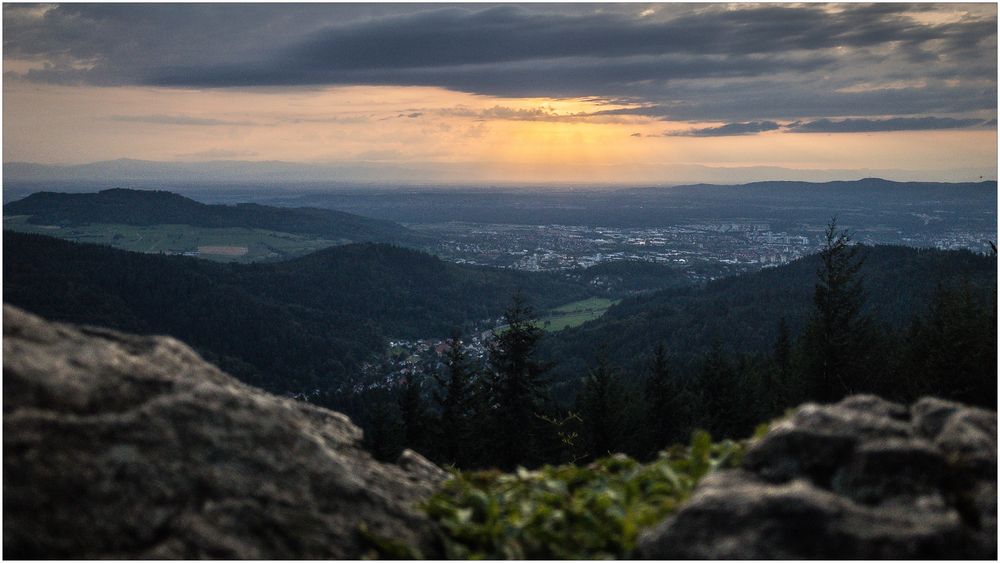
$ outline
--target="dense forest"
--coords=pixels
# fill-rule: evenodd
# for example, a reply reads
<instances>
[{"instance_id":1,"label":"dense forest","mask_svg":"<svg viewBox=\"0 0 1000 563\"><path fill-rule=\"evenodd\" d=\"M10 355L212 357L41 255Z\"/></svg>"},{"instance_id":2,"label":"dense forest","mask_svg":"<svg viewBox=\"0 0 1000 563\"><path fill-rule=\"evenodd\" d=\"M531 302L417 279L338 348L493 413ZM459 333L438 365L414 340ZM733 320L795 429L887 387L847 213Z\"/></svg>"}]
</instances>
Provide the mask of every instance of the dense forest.
<instances>
[{"instance_id":1,"label":"dense forest","mask_svg":"<svg viewBox=\"0 0 1000 563\"><path fill-rule=\"evenodd\" d=\"M632 272L657 277L657 268L625 263L602 268L593 273L541 274L454 265L416 251L380 244L346 245L277 264L218 264L190 258L138 254L33 235L6 233L4 300L52 319L97 324L140 333L168 333L188 342L221 367L256 385L279 393L318 390L310 399L349 414L364 427L366 444L380 458L393 459L404 446L417 449L439 463L467 467L501 467L587 460L620 451L645 460L668 444L683 442L699 427L718 437L741 437L788 407L808 400L831 401L851 393L871 392L904 402L927 393L991 407L996 403L996 258L961 252L855 245L848 234L831 225L821 253L780 267L691 287L663 270L665 290L628 297L601 318L576 329L546 335L535 322L537 311L602 291L600 281ZM386 386L377 360L388 336L425 337L452 333L446 357L418 374ZM481 360L472 358L463 338L477 320L503 317Z\"/></svg>"},{"instance_id":2,"label":"dense forest","mask_svg":"<svg viewBox=\"0 0 1000 563\"><path fill-rule=\"evenodd\" d=\"M802 318L794 329L784 319L781 301L761 304L779 316L771 342L758 353L734 353L741 348L735 341L712 337L708 348L682 363L660 342L625 369L608 358L617 341L590 344L598 349L595 360L579 374L578 391L569 403L555 400L552 375L553 364L539 350L544 334L531 321L534 313L518 294L505 313L505 328L497 333L484 365L470 364L459 336L454 335L444 368L409 380L400 388L359 394L352 406L339 396L333 406L350 409L366 423L368 444L378 456L390 459L403 447L415 448L441 463L467 467L502 467L591 460L620 451L645 460L672 443L684 442L694 429L703 429L715 436L746 437L759 424L804 401L832 402L851 394L872 392L903 403L929 394L993 408L996 403L996 277L996 258L977 257L968 253L908 252L903 249L875 250L852 244L848 233L829 226L824 250L790 269L810 267L812 280L802 300ZM872 305L865 273L872 273L872 294L888 279L875 275L881 266L906 277L920 272L916 265L900 261L901 254L918 263L929 254L936 255L926 266L940 267L940 260L975 264L971 269L953 265L952 275L926 281L934 286L926 293L900 279L896 290L909 296L882 310ZM701 316L723 315L728 304L714 302ZM648 341L668 337L653 325L646 327ZM884 255L896 258L879 267L873 263ZM672 293L666 290L648 299L668 298ZM740 278L724 282L739 285ZM911 307L907 318L903 303Z\"/></svg>"},{"instance_id":3,"label":"dense forest","mask_svg":"<svg viewBox=\"0 0 1000 563\"><path fill-rule=\"evenodd\" d=\"M467 328L473 323L499 316L517 287L540 306L552 306L589 296L587 287L551 274L536 274L450 264L424 253L393 246L370 243L334 247L286 262L244 265L215 263L193 258L132 253L105 247L6 231L4 235L4 300L50 319L105 326L132 332L170 334L192 345L212 361L251 384L279 393L303 393L338 385L363 362L383 349L386 338L413 338L446 337L453 328Z\"/></svg>"},{"instance_id":4,"label":"dense forest","mask_svg":"<svg viewBox=\"0 0 1000 563\"><path fill-rule=\"evenodd\" d=\"M806 326L812 313L811 300L817 270L821 265L821 255L812 255L777 268L714 280L700 287L682 287L634 297L611 308L598 320L561 332L558 339L546 339L542 353L559 361L552 377L560 381L578 379L602 348L608 359L630 372L636 372L661 342L668 346L674 363L690 372L717 342L732 354L765 354L777 339L782 322L793 333L798 333ZM864 280L865 299L862 312L895 330L904 328L931 300L940 286L953 287L965 283L978 300L988 302L996 288L996 260L965 251L944 251L897 246L876 246L860 249L858 277Z\"/></svg>"},{"instance_id":5,"label":"dense forest","mask_svg":"<svg viewBox=\"0 0 1000 563\"><path fill-rule=\"evenodd\" d=\"M165 224L179 224L213 228L239 227L311 235L362 242L366 241L404 243L423 240L422 236L390 221L373 219L339 211L305 207L287 208L245 203L234 205L207 205L168 191L158 191L123 189L109 189L94 193L72 193L38 192L20 200L4 205L4 215L28 215L30 223L46 225L120 224L142 226Z\"/></svg>"}]
</instances>

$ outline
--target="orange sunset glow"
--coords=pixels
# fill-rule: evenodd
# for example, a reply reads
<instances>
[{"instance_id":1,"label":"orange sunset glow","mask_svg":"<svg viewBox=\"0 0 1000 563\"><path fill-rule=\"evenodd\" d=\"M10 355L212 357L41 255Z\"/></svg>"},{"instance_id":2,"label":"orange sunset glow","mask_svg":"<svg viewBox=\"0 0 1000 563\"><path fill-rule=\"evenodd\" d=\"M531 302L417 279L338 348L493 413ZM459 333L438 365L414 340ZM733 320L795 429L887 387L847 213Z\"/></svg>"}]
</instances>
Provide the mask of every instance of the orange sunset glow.
<instances>
[{"instance_id":1,"label":"orange sunset glow","mask_svg":"<svg viewBox=\"0 0 1000 563\"><path fill-rule=\"evenodd\" d=\"M164 162L253 161L383 166L388 180L397 167L419 167L412 181L587 182L632 183L730 179L728 171L766 167L779 176L804 179L874 172L893 178L945 179L961 170L962 179L996 176L996 83L991 75L975 75L950 52L935 53L958 29L996 21L996 6L948 4L891 14L892 21L918 25L943 37L906 47L901 38L857 41L848 31L825 47L779 50L767 45L747 54L715 37L690 37L691 46L669 41L662 47L637 44L624 49L613 42L614 35L633 29L666 34L738 15L749 22L798 12L847 19L856 11L844 6L781 7L774 15L746 4L729 11L720 6L624 4L610 10L594 5L507 7L467 6L456 10L417 5L372 8L376 15L345 5L252 9L242 6L191 8L191 26L176 33L194 37L207 22L231 16L235 28L255 29L274 17L325 16L312 22L310 32L282 29L271 52L225 39L195 38L208 48L225 46L240 56L191 58L189 45L172 44L170 38L144 44L133 55L86 44L105 29L118 29L132 8L122 7L122 14L90 13L82 7L17 5L5 6L4 161L67 165L126 158ZM410 21L427 21L430 31L461 34L460 23L490 25L493 17L579 25L581 37L607 25L605 51L545 53L548 30L540 27L537 54L512 44L510 56L473 46L469 60L442 61L421 77L429 62L387 63L371 53L371 69L336 60L338 49L351 53ZM294 76L280 76L281 62L267 62L326 33L332 43L317 61ZM995 33L984 32L975 55L995 68ZM707 67L743 57L764 70L713 70ZM175 6L144 12L151 19L186 8ZM218 77L217 65L236 69L230 84ZM403 37L399 47L436 49L421 39L409 46ZM938 61L921 63L910 53L915 48ZM827 97L825 108L810 107L814 96ZM59 38L60 26L73 26L75 35ZM534 59L555 71L526 69ZM706 42L704 63L696 53L698 41ZM172 77L175 68L183 68L191 77ZM575 65L588 67L556 80ZM675 79L672 65L687 75Z\"/></svg>"}]
</instances>

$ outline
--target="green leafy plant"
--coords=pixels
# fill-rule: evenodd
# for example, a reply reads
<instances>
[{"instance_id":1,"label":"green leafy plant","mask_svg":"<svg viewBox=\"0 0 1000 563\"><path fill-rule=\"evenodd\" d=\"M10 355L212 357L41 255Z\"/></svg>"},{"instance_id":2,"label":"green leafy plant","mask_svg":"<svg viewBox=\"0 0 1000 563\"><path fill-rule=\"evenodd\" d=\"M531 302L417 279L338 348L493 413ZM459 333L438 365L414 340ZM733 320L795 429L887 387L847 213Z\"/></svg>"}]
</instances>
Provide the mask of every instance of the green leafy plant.
<instances>
[{"instance_id":1,"label":"green leafy plant","mask_svg":"<svg viewBox=\"0 0 1000 563\"><path fill-rule=\"evenodd\" d=\"M519 469L511 474L494 471L458 472L422 508L439 525L446 556L451 559L606 559L630 557L641 530L662 520L686 500L700 479L717 468L732 467L740 462L744 445L730 440L714 443L706 432L695 432L690 447L676 446L661 453L655 461L643 464L623 455L610 456L583 467L573 465L545 466L537 470Z\"/></svg>"}]
</instances>

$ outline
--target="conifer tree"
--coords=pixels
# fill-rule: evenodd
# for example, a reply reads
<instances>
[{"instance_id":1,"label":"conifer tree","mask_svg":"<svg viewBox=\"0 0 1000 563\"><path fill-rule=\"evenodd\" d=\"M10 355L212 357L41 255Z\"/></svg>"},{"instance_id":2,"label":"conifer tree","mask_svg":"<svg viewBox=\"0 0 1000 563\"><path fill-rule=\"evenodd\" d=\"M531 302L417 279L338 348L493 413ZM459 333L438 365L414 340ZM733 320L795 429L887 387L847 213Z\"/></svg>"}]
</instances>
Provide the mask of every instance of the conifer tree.
<instances>
[{"instance_id":1,"label":"conifer tree","mask_svg":"<svg viewBox=\"0 0 1000 563\"><path fill-rule=\"evenodd\" d=\"M486 372L471 379L469 387L469 401L468 434L471 438L461 446L461 454L465 460L465 467L486 468L498 466L496 448L494 442L497 432L496 402L494 398L494 381L491 372Z\"/></svg>"},{"instance_id":2,"label":"conifer tree","mask_svg":"<svg viewBox=\"0 0 1000 563\"><path fill-rule=\"evenodd\" d=\"M472 370L469 365L468 357L459 333L455 332L450 339L446 367L446 375L436 373L435 378L441 390L436 392L434 396L440 410L438 424L437 439L443 462L463 466L468 460L468 452L464 449L469 439L469 420L473 406Z\"/></svg>"},{"instance_id":3,"label":"conifer tree","mask_svg":"<svg viewBox=\"0 0 1000 563\"><path fill-rule=\"evenodd\" d=\"M540 419L547 401L547 387L543 377L551 365L536 361L534 356L543 332L534 323L534 313L518 289L503 316L506 325L495 332L488 349L491 376L490 397L492 418L495 423L493 428L495 456L502 468L509 469L518 464L530 463L536 450Z\"/></svg>"},{"instance_id":4,"label":"conifer tree","mask_svg":"<svg viewBox=\"0 0 1000 563\"><path fill-rule=\"evenodd\" d=\"M871 390L874 385L871 366L866 364L875 336L870 317L862 313L864 302L864 291L859 273L863 260L858 254L861 248L852 244L847 230L837 230L835 217L826 228L824 246L820 253L821 266L818 270L814 293L814 313L805 333L805 352L807 356L807 376L812 398L823 401L833 401L855 392Z\"/></svg>"},{"instance_id":5,"label":"conifer tree","mask_svg":"<svg viewBox=\"0 0 1000 563\"><path fill-rule=\"evenodd\" d=\"M967 279L954 287L938 286L926 317L918 320L911 331L905 373L911 386L909 399L929 394L993 408L996 404L997 367L996 344L997 340L995 303L987 304L985 299L976 295Z\"/></svg>"},{"instance_id":6,"label":"conifer tree","mask_svg":"<svg viewBox=\"0 0 1000 563\"><path fill-rule=\"evenodd\" d=\"M622 435L625 405L623 403L624 392L618 379L602 354L598 358L596 366L590 370L578 398L580 417L582 421L584 444L588 454L592 458L602 457L622 450Z\"/></svg>"},{"instance_id":7,"label":"conifer tree","mask_svg":"<svg viewBox=\"0 0 1000 563\"><path fill-rule=\"evenodd\" d=\"M646 453L653 453L673 443L686 440L681 431L685 418L685 408L683 390L669 370L665 346L661 343L656 348L645 383L645 413Z\"/></svg>"},{"instance_id":8,"label":"conifer tree","mask_svg":"<svg viewBox=\"0 0 1000 563\"><path fill-rule=\"evenodd\" d=\"M729 359L725 354L719 341L715 339L709 352L703 359L696 383L699 408L700 425L715 437L733 437L746 430L740 423L744 417L741 410L747 406L742 403L736 373Z\"/></svg>"},{"instance_id":9,"label":"conifer tree","mask_svg":"<svg viewBox=\"0 0 1000 563\"><path fill-rule=\"evenodd\" d=\"M769 388L765 395L769 401L766 406L769 415L776 415L784 408L797 403L806 398L801 379L794 377L795 373L792 367L793 344L790 330L784 316L779 319L778 331L771 357L771 366L767 383Z\"/></svg>"},{"instance_id":10,"label":"conifer tree","mask_svg":"<svg viewBox=\"0 0 1000 563\"><path fill-rule=\"evenodd\" d=\"M406 380L398 400L400 415L404 430L404 446L419 451L424 451L426 426L426 413L421 392L420 380L412 374Z\"/></svg>"}]
</instances>

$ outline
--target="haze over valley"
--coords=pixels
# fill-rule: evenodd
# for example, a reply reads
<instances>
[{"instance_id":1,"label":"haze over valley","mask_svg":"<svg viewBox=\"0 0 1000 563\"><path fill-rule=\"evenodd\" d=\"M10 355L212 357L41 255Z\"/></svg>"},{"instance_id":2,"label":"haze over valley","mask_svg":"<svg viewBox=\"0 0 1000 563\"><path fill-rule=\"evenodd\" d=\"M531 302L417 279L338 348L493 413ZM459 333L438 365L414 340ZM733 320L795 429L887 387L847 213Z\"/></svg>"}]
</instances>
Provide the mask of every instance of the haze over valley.
<instances>
[{"instance_id":1,"label":"haze over valley","mask_svg":"<svg viewBox=\"0 0 1000 563\"><path fill-rule=\"evenodd\" d=\"M7 4L3 11L4 552L23 559L995 559L997 555L997 5L952 3L284 4Z\"/></svg>"}]
</instances>

